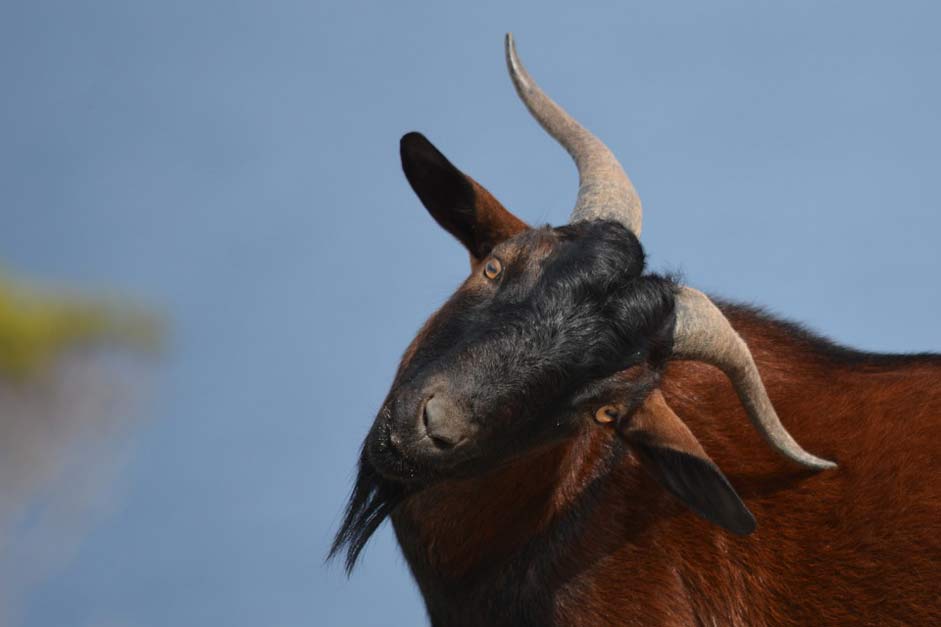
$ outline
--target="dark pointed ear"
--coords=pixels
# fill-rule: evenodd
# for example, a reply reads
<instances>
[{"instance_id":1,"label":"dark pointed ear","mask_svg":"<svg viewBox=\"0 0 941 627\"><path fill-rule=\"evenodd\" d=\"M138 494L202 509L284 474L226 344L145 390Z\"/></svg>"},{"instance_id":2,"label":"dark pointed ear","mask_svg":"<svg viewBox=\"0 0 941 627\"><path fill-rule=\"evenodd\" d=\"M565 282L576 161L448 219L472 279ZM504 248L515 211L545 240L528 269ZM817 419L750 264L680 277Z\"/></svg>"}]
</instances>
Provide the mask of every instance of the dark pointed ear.
<instances>
[{"instance_id":1,"label":"dark pointed ear","mask_svg":"<svg viewBox=\"0 0 941 627\"><path fill-rule=\"evenodd\" d=\"M748 535L756 528L755 519L721 471L706 454L696 437L666 403L659 390L654 390L633 416L618 426L619 433L627 442L648 472L666 489L700 516L738 535Z\"/></svg>"},{"instance_id":2,"label":"dark pointed ear","mask_svg":"<svg viewBox=\"0 0 941 627\"><path fill-rule=\"evenodd\" d=\"M458 239L468 250L474 263L486 257L497 244L529 227L509 212L487 190L459 170L420 133L412 132L403 136L400 142L400 152L403 170L411 186L434 219L446 230Z\"/></svg>"}]
</instances>

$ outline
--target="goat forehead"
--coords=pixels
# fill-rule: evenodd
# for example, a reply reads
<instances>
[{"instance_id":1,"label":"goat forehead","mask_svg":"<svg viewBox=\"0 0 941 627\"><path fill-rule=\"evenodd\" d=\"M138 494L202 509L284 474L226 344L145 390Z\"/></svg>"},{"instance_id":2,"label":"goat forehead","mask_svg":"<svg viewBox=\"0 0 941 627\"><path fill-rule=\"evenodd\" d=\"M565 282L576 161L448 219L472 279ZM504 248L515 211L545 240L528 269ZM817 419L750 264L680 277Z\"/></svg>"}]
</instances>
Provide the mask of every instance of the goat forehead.
<instances>
[{"instance_id":1,"label":"goat forehead","mask_svg":"<svg viewBox=\"0 0 941 627\"><path fill-rule=\"evenodd\" d=\"M498 245L493 251L493 255L506 262L536 267L543 261L550 256L559 244L559 239L550 226L533 229L529 229Z\"/></svg>"},{"instance_id":2,"label":"goat forehead","mask_svg":"<svg viewBox=\"0 0 941 627\"><path fill-rule=\"evenodd\" d=\"M561 281L575 290L584 282L605 282L613 272L619 273L643 267L643 252L632 247L629 234L622 227L606 225L585 227L581 226L552 227L548 226L527 230L496 246L491 255L501 260L505 269L501 287L497 291L478 265L455 295L459 300L462 295L492 300L495 304L518 301Z\"/></svg>"},{"instance_id":3,"label":"goat forehead","mask_svg":"<svg viewBox=\"0 0 941 627\"><path fill-rule=\"evenodd\" d=\"M628 242L616 237L611 237L611 233L602 229L586 229L567 227L551 227L548 226L525 231L495 247L492 254L509 266L508 278L527 274L532 277L559 264L570 269L581 266L593 265L599 255L619 257L630 256Z\"/></svg>"}]
</instances>

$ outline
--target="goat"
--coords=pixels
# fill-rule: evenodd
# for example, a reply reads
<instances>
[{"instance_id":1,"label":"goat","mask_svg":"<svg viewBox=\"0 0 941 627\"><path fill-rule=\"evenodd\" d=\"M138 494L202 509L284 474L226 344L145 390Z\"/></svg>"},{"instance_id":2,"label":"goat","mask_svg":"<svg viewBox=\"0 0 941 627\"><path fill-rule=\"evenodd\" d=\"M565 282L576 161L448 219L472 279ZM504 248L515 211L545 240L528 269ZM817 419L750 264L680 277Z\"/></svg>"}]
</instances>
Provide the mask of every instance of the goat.
<instances>
[{"instance_id":1,"label":"goat","mask_svg":"<svg viewBox=\"0 0 941 627\"><path fill-rule=\"evenodd\" d=\"M401 138L401 157L405 176L432 217L467 248L472 274L427 322L407 350L361 452L358 477L330 555L346 550L349 571L372 533L388 516L434 625L941 625L941 354L878 355L848 349L752 308L713 300L671 277L645 272L640 198L612 153L546 95L522 66L510 35L506 38L507 64L517 92L534 117L574 158L581 187L568 225L530 228L416 132Z\"/></svg>"}]
</instances>

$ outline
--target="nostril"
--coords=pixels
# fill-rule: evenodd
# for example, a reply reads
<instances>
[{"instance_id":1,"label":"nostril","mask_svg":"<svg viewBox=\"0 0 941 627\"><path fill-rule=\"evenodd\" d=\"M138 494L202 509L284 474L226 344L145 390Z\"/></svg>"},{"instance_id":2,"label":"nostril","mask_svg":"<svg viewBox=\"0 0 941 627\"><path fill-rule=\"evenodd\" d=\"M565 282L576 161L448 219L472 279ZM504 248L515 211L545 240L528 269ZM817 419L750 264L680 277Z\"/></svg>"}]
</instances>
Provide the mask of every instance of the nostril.
<instances>
[{"instance_id":1,"label":"nostril","mask_svg":"<svg viewBox=\"0 0 941 627\"><path fill-rule=\"evenodd\" d=\"M427 434L430 430L430 423L431 421L429 417L430 410L429 407L434 399L433 395L426 400L422 407L422 416L421 416L424 428Z\"/></svg>"},{"instance_id":2,"label":"nostril","mask_svg":"<svg viewBox=\"0 0 941 627\"><path fill-rule=\"evenodd\" d=\"M450 403L442 397L433 395L425 402L422 418L426 432L430 439L438 446L442 448L450 448L461 442L464 438L464 431L461 426L462 422L461 418Z\"/></svg>"}]
</instances>

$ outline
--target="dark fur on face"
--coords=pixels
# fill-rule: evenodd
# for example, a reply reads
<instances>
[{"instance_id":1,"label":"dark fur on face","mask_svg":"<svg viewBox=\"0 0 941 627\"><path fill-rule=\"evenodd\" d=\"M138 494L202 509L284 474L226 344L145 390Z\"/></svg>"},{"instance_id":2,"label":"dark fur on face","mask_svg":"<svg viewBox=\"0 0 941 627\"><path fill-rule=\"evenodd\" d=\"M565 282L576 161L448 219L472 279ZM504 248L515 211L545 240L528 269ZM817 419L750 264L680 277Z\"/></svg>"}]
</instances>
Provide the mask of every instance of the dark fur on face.
<instances>
[{"instance_id":1,"label":"dark fur on face","mask_svg":"<svg viewBox=\"0 0 941 627\"><path fill-rule=\"evenodd\" d=\"M445 305L428 322L404 357L389 393L364 444L357 479L343 524L333 544L331 555L347 547L347 569L351 569L361 549L380 523L407 495L437 481L480 474L543 443L571 435L574 425L573 402L599 381L642 362L660 367L671 349L675 283L666 277L644 274L644 252L636 237L617 222L593 221L553 228L528 229L495 247ZM453 427L468 435L456 445L442 447L423 425L425 406L431 396L446 397ZM481 274L488 259L498 259L503 270L495 280Z\"/></svg>"}]
</instances>

